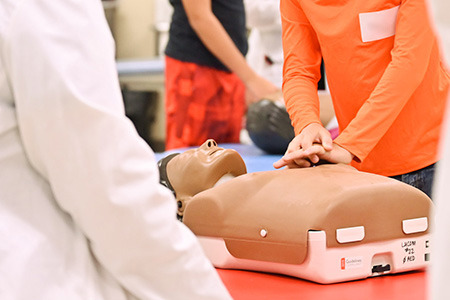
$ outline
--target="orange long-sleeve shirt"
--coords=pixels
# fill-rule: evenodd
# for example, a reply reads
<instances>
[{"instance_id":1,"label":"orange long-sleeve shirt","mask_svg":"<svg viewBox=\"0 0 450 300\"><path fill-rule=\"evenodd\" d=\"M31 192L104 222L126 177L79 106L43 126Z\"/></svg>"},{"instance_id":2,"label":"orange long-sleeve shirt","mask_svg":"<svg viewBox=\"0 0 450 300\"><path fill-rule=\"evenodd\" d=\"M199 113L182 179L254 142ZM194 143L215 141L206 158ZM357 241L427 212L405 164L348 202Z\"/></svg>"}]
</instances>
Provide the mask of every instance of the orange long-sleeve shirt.
<instances>
[{"instance_id":1,"label":"orange long-sleeve shirt","mask_svg":"<svg viewBox=\"0 0 450 300\"><path fill-rule=\"evenodd\" d=\"M425 0L351 0L327 1L281 0L284 54L285 58L283 88L284 98L297 135L307 125L314 122L319 123L319 104L316 85L320 77L320 62L323 55L330 92L341 132L334 142L356 155L356 159L352 164L360 170L390 176L411 172L438 161L437 152L446 97L450 79L441 62L436 38L431 27Z\"/></svg>"}]
</instances>

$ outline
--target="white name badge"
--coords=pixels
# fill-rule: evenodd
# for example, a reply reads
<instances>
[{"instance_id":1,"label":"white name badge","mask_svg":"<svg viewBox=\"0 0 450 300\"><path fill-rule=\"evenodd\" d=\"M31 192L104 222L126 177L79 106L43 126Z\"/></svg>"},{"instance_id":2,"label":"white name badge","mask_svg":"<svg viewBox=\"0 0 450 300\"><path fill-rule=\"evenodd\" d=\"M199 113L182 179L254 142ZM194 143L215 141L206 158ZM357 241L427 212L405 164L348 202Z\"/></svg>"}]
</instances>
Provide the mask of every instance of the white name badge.
<instances>
[{"instance_id":1,"label":"white name badge","mask_svg":"<svg viewBox=\"0 0 450 300\"><path fill-rule=\"evenodd\" d=\"M396 27L396 23L398 11L400 6L397 6L390 9L375 12L365 13L360 13L359 15L361 35L363 42L369 42L379 40L390 37L395 35Z\"/></svg>"}]
</instances>

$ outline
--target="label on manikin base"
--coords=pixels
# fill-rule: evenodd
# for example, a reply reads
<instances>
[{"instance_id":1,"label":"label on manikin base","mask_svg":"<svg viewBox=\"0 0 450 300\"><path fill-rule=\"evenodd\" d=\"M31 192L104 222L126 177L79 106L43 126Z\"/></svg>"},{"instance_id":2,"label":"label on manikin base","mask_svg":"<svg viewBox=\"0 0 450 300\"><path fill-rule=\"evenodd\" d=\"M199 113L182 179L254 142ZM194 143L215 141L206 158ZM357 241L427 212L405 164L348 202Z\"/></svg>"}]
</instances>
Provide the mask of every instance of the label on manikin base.
<instances>
[{"instance_id":1,"label":"label on manikin base","mask_svg":"<svg viewBox=\"0 0 450 300\"><path fill-rule=\"evenodd\" d=\"M341 270L352 269L358 268L362 267L363 263L363 257L361 256L357 256L359 257L353 257L341 258Z\"/></svg>"}]
</instances>

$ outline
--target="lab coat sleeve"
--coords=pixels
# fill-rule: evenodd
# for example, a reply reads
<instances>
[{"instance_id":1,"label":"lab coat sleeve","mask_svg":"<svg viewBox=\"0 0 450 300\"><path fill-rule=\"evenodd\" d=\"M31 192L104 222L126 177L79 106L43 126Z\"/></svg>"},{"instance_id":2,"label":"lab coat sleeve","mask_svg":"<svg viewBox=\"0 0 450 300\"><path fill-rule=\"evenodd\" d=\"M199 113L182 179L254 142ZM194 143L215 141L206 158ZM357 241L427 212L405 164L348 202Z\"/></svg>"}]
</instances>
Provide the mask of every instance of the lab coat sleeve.
<instances>
[{"instance_id":1,"label":"lab coat sleeve","mask_svg":"<svg viewBox=\"0 0 450 300\"><path fill-rule=\"evenodd\" d=\"M268 27L275 26L279 27L281 24L280 9L280 0L244 0L245 9L246 13L246 20L248 28L259 27Z\"/></svg>"},{"instance_id":2,"label":"lab coat sleeve","mask_svg":"<svg viewBox=\"0 0 450 300\"><path fill-rule=\"evenodd\" d=\"M194 235L175 218L176 211L175 202L170 192L159 184L159 176L153 152L138 135L132 123L125 117L114 59L114 45L106 23L100 1L88 0L32 0L22 1L10 25L8 38L4 45L6 69L14 96L21 136L28 158L37 171L49 182L59 206L73 218L75 224L80 227L90 242L92 252L101 265L109 271L125 289L139 299L226 299L230 297L215 270L207 259Z\"/></svg>"},{"instance_id":3,"label":"lab coat sleeve","mask_svg":"<svg viewBox=\"0 0 450 300\"><path fill-rule=\"evenodd\" d=\"M317 85L321 76L320 71L321 57L322 57L316 33L307 19L298 1L292 0L281 0L280 6L281 10L282 28L282 36L284 56L283 79L283 94L287 110L291 118L296 134L299 134L304 127L311 123L320 123L319 100L317 90Z\"/></svg>"},{"instance_id":4,"label":"lab coat sleeve","mask_svg":"<svg viewBox=\"0 0 450 300\"><path fill-rule=\"evenodd\" d=\"M441 46L445 57L447 70L450 66L450 1L442 0L432 0L431 3L432 15L434 16L436 27L437 32L440 37Z\"/></svg>"},{"instance_id":5,"label":"lab coat sleeve","mask_svg":"<svg viewBox=\"0 0 450 300\"><path fill-rule=\"evenodd\" d=\"M359 110L356 116L335 140L335 142L357 156L362 162L370 152L384 135L393 123L413 93L421 83L426 73L432 49L436 41L431 26L425 0L403 0L398 11L394 47L391 52L392 59L372 93Z\"/></svg>"},{"instance_id":6,"label":"lab coat sleeve","mask_svg":"<svg viewBox=\"0 0 450 300\"><path fill-rule=\"evenodd\" d=\"M450 237L447 230L450 226L450 221L449 217L450 213L450 191L447 186L450 181L450 93L447 99L447 109L444 130L443 130L441 146L441 154L442 160L438 163L433 188L433 200L436 205L434 212L433 224L434 232L432 241L434 261L439 263L432 264L429 279L429 299L433 300L450 299L450 287L448 283L450 279L449 271L450 265L450 260L448 256L448 250L450 246Z\"/></svg>"},{"instance_id":7,"label":"lab coat sleeve","mask_svg":"<svg viewBox=\"0 0 450 300\"><path fill-rule=\"evenodd\" d=\"M434 231L433 238L431 242L433 247L433 258L436 263L432 264L429 279L429 299L433 300L450 299L450 287L448 283L450 279L450 275L448 271L450 268L450 260L448 256L448 250L450 247L450 236L447 229L450 228L450 191L448 187L450 180L450 92L447 98L447 108L441 145L441 155L442 159L438 165L435 177L435 183L433 187L433 200L435 204ZM446 0L431 0L437 31L439 33L447 63L450 63L450 3Z\"/></svg>"}]
</instances>

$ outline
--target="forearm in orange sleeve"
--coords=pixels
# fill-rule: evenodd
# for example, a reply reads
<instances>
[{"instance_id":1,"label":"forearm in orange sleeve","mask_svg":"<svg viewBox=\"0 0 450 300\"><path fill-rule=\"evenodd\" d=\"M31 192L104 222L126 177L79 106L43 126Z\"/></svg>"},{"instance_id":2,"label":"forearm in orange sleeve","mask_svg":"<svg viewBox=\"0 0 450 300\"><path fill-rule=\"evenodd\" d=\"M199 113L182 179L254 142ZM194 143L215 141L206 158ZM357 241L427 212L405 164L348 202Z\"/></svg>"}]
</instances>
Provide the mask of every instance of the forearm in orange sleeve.
<instances>
[{"instance_id":1,"label":"forearm in orange sleeve","mask_svg":"<svg viewBox=\"0 0 450 300\"><path fill-rule=\"evenodd\" d=\"M435 38L431 28L426 5L424 0L403 0L398 11L395 41L393 50L391 51L392 59L372 93L360 109L356 116L335 140L337 144L348 150L360 160L364 160L370 152L384 135L393 123L405 105L424 78L430 58L432 48L435 43Z\"/></svg>"},{"instance_id":2,"label":"forearm in orange sleeve","mask_svg":"<svg viewBox=\"0 0 450 300\"><path fill-rule=\"evenodd\" d=\"M280 5L282 24L282 36L284 56L283 81L283 96L295 130L295 134L299 134L304 127L311 123L320 123L319 100L317 92L317 83L320 79L320 72L321 56L320 47L315 33L297 1L289 0L281 0Z\"/></svg>"}]
</instances>

